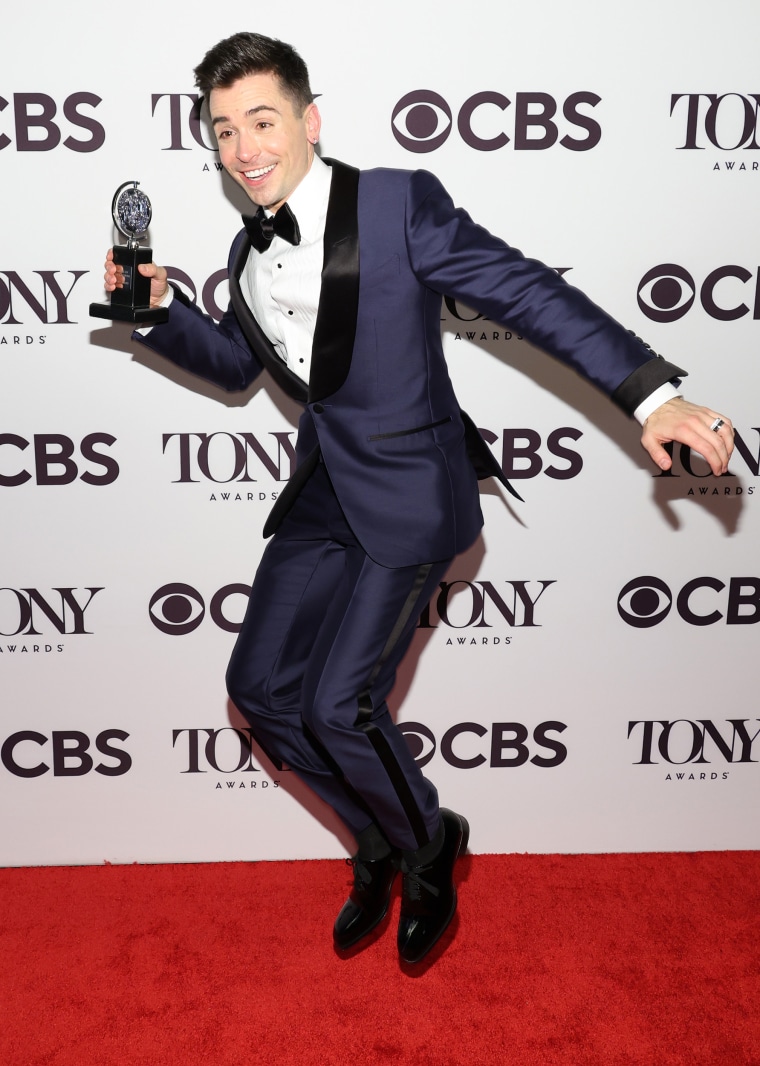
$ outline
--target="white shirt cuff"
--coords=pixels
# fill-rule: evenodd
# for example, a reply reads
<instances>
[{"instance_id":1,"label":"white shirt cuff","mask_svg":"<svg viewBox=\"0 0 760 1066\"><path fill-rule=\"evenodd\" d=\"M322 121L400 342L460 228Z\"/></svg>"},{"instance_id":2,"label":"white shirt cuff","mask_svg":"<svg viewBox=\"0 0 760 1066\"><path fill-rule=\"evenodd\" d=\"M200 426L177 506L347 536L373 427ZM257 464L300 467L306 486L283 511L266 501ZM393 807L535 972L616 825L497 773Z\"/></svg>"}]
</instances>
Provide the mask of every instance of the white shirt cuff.
<instances>
[{"instance_id":1,"label":"white shirt cuff","mask_svg":"<svg viewBox=\"0 0 760 1066\"><path fill-rule=\"evenodd\" d=\"M639 406L634 410L633 414L637 421L642 425L649 416L659 407L668 401L681 395L677 388L669 382L666 382L645 398Z\"/></svg>"},{"instance_id":2,"label":"white shirt cuff","mask_svg":"<svg viewBox=\"0 0 760 1066\"><path fill-rule=\"evenodd\" d=\"M174 298L174 288L169 284L166 295L158 306L169 307ZM135 332L142 336L147 336L154 327L150 324L136 329Z\"/></svg>"}]
</instances>

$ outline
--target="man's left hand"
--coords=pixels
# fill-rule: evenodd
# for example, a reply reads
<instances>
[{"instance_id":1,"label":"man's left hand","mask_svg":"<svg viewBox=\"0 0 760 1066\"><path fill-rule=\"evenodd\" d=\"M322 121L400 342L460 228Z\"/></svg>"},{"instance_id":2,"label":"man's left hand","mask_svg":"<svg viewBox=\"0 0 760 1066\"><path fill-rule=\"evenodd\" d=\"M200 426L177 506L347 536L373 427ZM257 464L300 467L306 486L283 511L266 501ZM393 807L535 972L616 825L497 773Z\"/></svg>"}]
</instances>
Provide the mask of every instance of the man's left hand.
<instances>
[{"instance_id":1,"label":"man's left hand","mask_svg":"<svg viewBox=\"0 0 760 1066\"><path fill-rule=\"evenodd\" d=\"M712 409L695 405L679 397L668 401L655 410L644 422L641 443L656 465L665 471L671 468L672 460L662 445L671 442L676 442L686 445L705 458L715 476L726 473L734 444L734 430L730 420ZM717 430L712 428L718 419L723 421Z\"/></svg>"}]
</instances>

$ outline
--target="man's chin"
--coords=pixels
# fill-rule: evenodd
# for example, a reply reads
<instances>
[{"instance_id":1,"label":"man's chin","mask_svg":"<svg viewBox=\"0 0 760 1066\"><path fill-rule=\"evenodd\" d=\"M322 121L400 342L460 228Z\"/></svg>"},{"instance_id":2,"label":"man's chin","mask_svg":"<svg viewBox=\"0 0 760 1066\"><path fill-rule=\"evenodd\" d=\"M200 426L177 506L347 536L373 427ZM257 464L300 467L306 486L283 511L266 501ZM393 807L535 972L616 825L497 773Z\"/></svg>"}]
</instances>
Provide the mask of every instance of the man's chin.
<instances>
[{"instance_id":1,"label":"man's chin","mask_svg":"<svg viewBox=\"0 0 760 1066\"><path fill-rule=\"evenodd\" d=\"M243 187L252 203L263 208L274 210L271 193L269 193L263 189L253 189L245 185ZM274 203L279 203L279 201L274 201Z\"/></svg>"}]
</instances>

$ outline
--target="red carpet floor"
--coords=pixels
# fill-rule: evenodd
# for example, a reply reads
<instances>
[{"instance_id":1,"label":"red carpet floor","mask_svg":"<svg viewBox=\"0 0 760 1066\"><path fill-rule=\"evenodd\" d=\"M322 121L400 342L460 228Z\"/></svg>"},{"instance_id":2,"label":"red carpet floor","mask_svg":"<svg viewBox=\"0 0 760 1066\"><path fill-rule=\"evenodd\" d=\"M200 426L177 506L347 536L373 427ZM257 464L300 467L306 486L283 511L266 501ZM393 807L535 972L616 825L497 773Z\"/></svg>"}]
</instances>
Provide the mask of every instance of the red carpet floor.
<instances>
[{"instance_id":1,"label":"red carpet floor","mask_svg":"<svg viewBox=\"0 0 760 1066\"><path fill-rule=\"evenodd\" d=\"M399 897L381 936L353 958L338 958L331 947L331 925L348 888L349 868L340 861L14 869L0 870L0 1063L4 1066L200 1066L372 1064L555 1066L760 1066L760 852L581 856L467 856L459 865L460 914L431 962L413 973L401 969L394 946Z\"/></svg>"}]
</instances>

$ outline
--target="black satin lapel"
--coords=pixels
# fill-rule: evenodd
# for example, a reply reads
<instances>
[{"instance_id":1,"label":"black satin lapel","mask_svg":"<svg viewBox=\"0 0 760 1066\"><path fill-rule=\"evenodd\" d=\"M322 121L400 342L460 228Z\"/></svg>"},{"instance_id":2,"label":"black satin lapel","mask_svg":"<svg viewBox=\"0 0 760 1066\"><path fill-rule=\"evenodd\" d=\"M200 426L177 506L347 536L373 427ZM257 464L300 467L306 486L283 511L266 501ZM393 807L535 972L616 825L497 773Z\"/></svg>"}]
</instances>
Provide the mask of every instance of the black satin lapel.
<instances>
[{"instance_id":1,"label":"black satin lapel","mask_svg":"<svg viewBox=\"0 0 760 1066\"><path fill-rule=\"evenodd\" d=\"M308 398L310 402L325 398L339 389L349 373L356 330L359 294L358 170L332 160L324 160L333 168L324 241L324 260L320 300L314 336Z\"/></svg>"},{"instance_id":2,"label":"black satin lapel","mask_svg":"<svg viewBox=\"0 0 760 1066\"><path fill-rule=\"evenodd\" d=\"M291 371L278 356L274 348L254 317L243 296L240 284L240 277L245 266L251 247L250 239L243 233L233 261L229 282L230 298L235 315L245 336L258 358L279 386L291 397L301 402L307 402L307 388L305 382Z\"/></svg>"}]
</instances>

